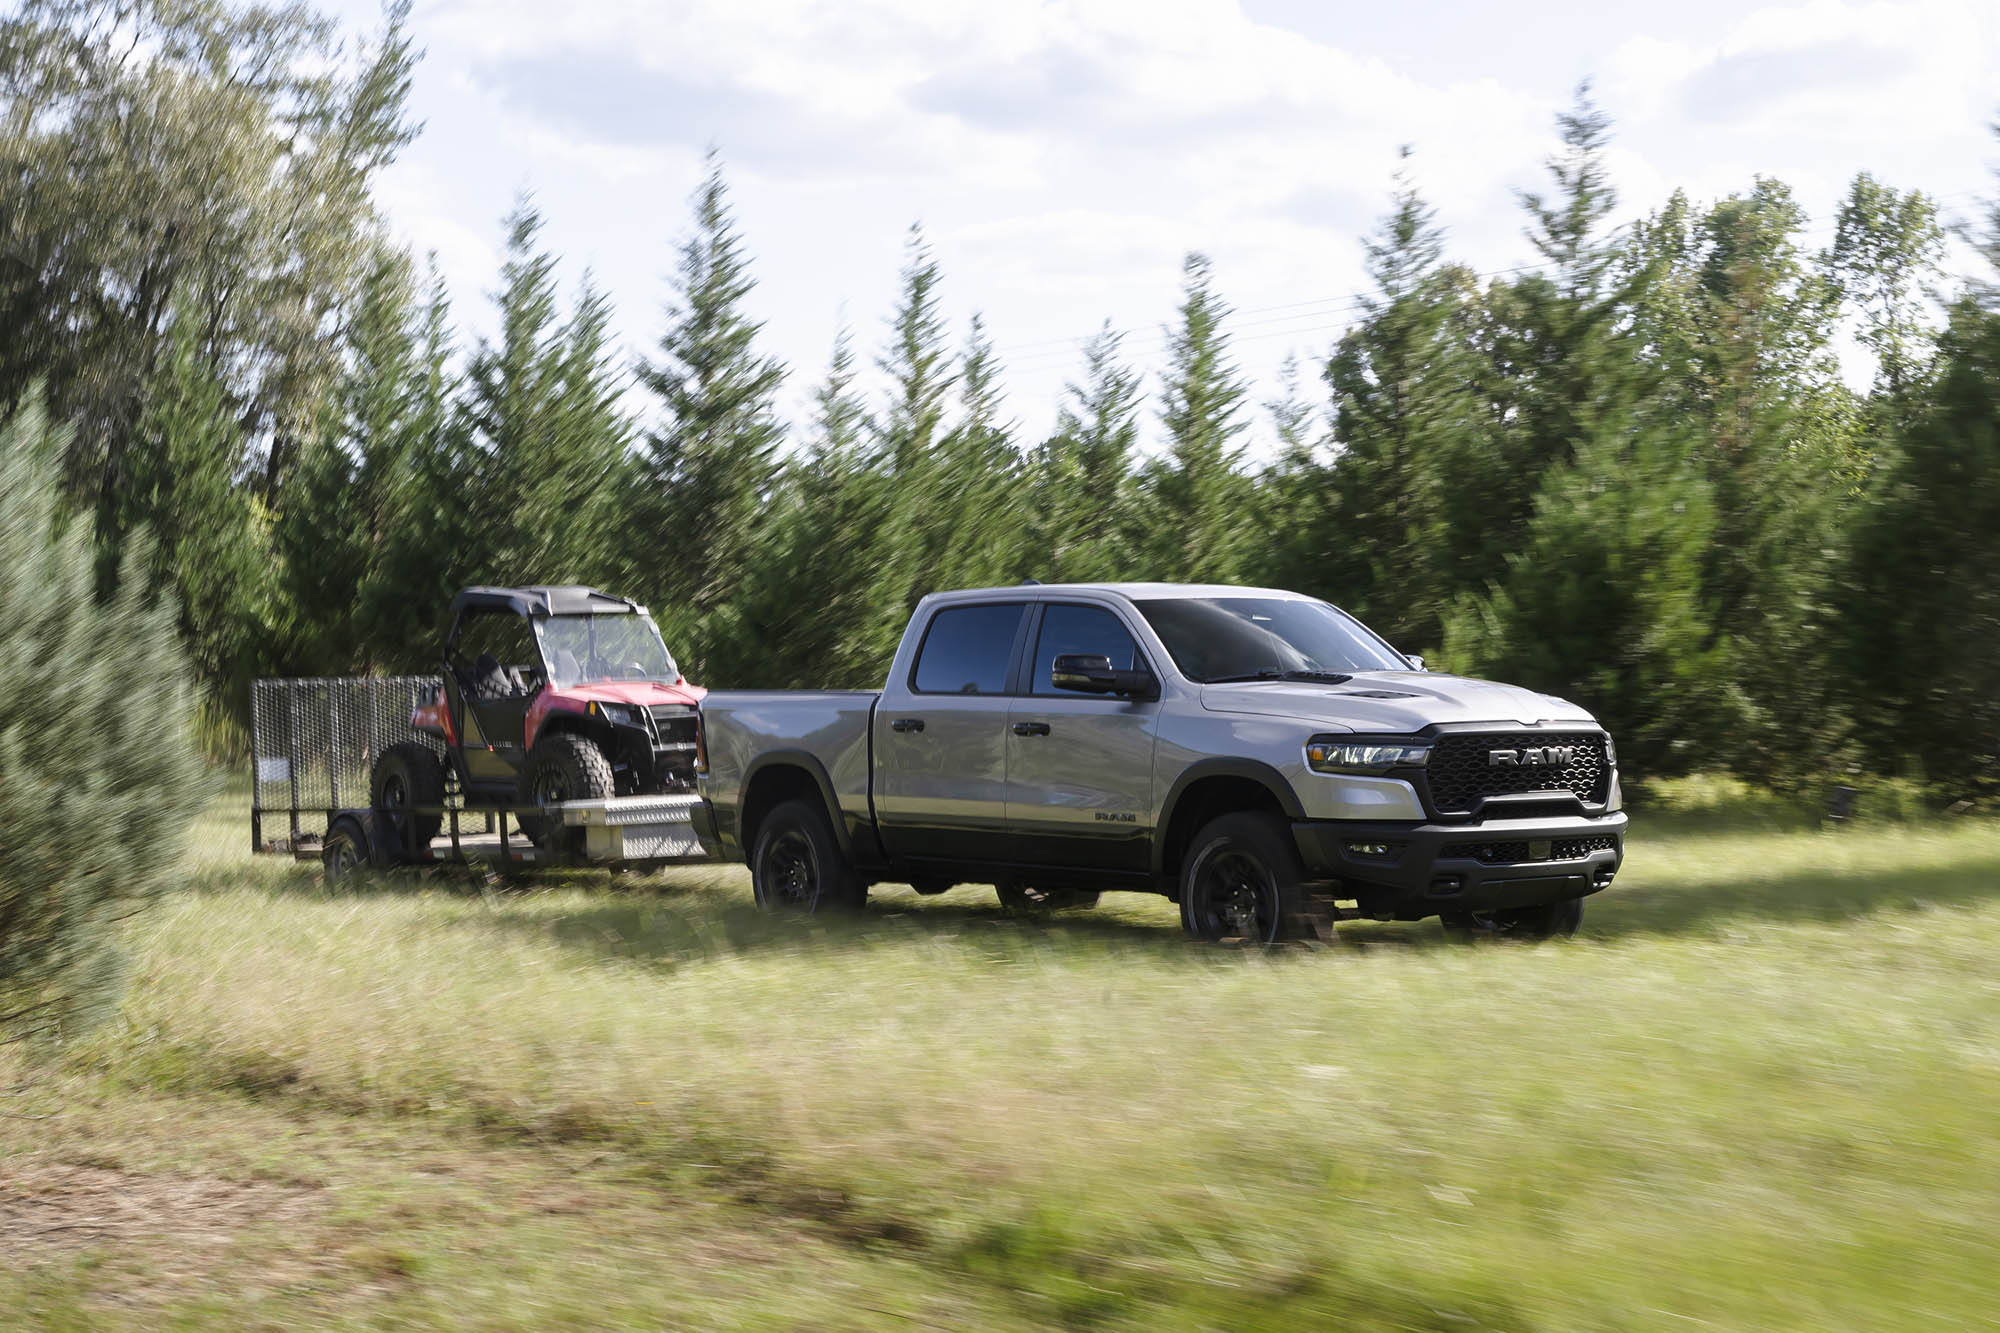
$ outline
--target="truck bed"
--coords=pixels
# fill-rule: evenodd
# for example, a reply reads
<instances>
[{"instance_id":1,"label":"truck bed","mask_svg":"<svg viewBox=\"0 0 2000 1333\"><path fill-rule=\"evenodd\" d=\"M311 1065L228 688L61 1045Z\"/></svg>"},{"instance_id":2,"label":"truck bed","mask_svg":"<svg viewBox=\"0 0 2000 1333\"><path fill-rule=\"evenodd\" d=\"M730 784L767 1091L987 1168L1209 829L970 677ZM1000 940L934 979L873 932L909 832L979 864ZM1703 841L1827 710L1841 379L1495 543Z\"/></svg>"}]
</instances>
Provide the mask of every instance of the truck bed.
<instances>
[{"instance_id":1,"label":"truck bed","mask_svg":"<svg viewBox=\"0 0 2000 1333\"><path fill-rule=\"evenodd\" d=\"M873 826L870 802L871 722L881 691L710 691L701 702L707 765L701 791L713 799L718 821L717 833L727 842L734 842L741 795L760 765L788 757L809 756L825 780L840 818L851 829Z\"/></svg>"}]
</instances>

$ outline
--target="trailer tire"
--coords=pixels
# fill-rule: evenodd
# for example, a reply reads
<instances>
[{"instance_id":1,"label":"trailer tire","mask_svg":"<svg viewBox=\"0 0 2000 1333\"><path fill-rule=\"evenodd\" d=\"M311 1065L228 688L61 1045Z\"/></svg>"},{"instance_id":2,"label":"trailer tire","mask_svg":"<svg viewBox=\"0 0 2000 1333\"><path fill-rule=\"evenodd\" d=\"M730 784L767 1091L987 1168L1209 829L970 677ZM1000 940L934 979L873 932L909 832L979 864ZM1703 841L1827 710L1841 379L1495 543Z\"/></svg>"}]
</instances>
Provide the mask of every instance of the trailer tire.
<instances>
[{"instance_id":1,"label":"trailer tire","mask_svg":"<svg viewBox=\"0 0 2000 1333\"><path fill-rule=\"evenodd\" d=\"M332 821L322 842L322 862L325 884L330 888L345 888L356 878L382 865L386 849L380 843L381 829L372 812L338 814Z\"/></svg>"},{"instance_id":2,"label":"trailer tire","mask_svg":"<svg viewBox=\"0 0 2000 1333\"><path fill-rule=\"evenodd\" d=\"M750 861L756 903L764 912L817 914L858 911L866 902L867 886L843 852L820 801L795 798L775 806L761 822Z\"/></svg>"},{"instance_id":3,"label":"trailer tire","mask_svg":"<svg viewBox=\"0 0 2000 1333\"><path fill-rule=\"evenodd\" d=\"M615 780L608 758L594 741L572 732L559 732L541 738L521 773L518 797L520 805L545 806L564 801L606 799L615 796ZM559 820L536 815L522 815L516 820L522 830L543 852L571 851L580 829L567 829Z\"/></svg>"},{"instance_id":4,"label":"trailer tire","mask_svg":"<svg viewBox=\"0 0 2000 1333\"><path fill-rule=\"evenodd\" d=\"M445 802L445 768L435 752L422 742L404 741L390 747L377 759L371 777L371 805L379 812L377 834L397 841L399 853L411 855L425 851L442 827L442 814L411 814L410 808L440 808Z\"/></svg>"}]
</instances>

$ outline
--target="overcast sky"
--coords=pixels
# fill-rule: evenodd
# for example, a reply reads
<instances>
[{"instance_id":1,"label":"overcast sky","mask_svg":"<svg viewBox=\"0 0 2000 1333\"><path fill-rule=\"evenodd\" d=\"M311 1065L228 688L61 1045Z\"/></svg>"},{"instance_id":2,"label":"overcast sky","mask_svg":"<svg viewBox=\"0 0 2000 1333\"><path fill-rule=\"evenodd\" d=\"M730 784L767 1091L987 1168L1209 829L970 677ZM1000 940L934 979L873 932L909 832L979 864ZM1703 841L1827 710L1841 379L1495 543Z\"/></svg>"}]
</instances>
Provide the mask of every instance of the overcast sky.
<instances>
[{"instance_id":1,"label":"overcast sky","mask_svg":"<svg viewBox=\"0 0 2000 1333\"><path fill-rule=\"evenodd\" d=\"M470 333L489 330L504 216L517 190L533 191L570 289L587 266L617 303L620 336L636 352L658 337L667 279L707 145L719 147L759 286L751 301L769 349L793 368L784 406L798 420L843 321L869 356L882 344L908 224L921 221L943 271L943 300L956 329L981 311L1005 362L1010 412L1031 436L1047 430L1083 339L1108 318L1154 390L1184 253L1206 250L1234 317L1237 357L1266 400L1285 355L1322 360L1362 287L1361 240L1385 208L1398 145L1414 147L1413 172L1447 229L1450 255L1490 273L1530 262L1514 190L1541 187L1556 114L1586 76L1616 125L1612 162L1622 218L1653 209L1677 186L1704 200L1746 188L1757 172L1789 183L1825 238L1842 187L1858 171L1937 194L1950 217L1970 217L1990 190L1996 147L1986 128L2000 108L2000 0L1752 5L1705 0L1623 7L1597 0L1362 3L1267 0L417 0L415 113L427 126L380 189L392 222L418 251L434 251ZM332 9L359 29L379 22L375 0L340 0Z\"/></svg>"}]
</instances>

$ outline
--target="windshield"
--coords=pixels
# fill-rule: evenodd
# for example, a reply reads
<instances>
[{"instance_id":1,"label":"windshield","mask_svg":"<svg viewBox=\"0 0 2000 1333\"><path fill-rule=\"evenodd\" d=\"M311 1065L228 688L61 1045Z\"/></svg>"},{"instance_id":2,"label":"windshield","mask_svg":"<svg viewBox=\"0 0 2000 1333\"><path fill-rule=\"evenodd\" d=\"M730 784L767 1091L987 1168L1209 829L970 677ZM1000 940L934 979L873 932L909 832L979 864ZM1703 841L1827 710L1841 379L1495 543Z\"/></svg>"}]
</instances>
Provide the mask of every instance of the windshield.
<instances>
[{"instance_id":1,"label":"windshield","mask_svg":"<svg viewBox=\"0 0 2000 1333\"><path fill-rule=\"evenodd\" d=\"M680 675L653 622L646 615L624 614L551 616L537 621L538 634L553 686L563 688L601 680L648 680L673 683Z\"/></svg>"},{"instance_id":2,"label":"windshield","mask_svg":"<svg viewBox=\"0 0 2000 1333\"><path fill-rule=\"evenodd\" d=\"M1137 601L1136 606L1160 638L1180 671L1194 682L1210 683L1226 680L1280 679L1288 674L1325 675L1377 670L1410 670L1408 662L1352 617L1323 602L1247 596Z\"/></svg>"}]
</instances>

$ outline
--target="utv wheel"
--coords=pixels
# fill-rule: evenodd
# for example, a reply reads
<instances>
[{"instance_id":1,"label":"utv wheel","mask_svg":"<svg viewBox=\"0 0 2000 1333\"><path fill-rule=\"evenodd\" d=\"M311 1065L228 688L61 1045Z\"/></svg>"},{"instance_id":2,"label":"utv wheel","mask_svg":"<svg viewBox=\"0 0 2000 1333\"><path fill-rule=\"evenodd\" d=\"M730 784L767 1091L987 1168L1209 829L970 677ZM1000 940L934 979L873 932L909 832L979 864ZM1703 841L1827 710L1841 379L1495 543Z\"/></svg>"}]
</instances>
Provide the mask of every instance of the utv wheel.
<instances>
[{"instance_id":1,"label":"utv wheel","mask_svg":"<svg viewBox=\"0 0 2000 1333\"><path fill-rule=\"evenodd\" d=\"M392 746L377 759L371 778L371 804L388 827L384 832L394 841L399 856L422 854L437 835L445 818L440 814L415 814L413 809L436 809L445 803L445 771L443 763L426 744L409 740Z\"/></svg>"},{"instance_id":2,"label":"utv wheel","mask_svg":"<svg viewBox=\"0 0 2000 1333\"><path fill-rule=\"evenodd\" d=\"M561 732L540 739L520 777L519 804L545 807L568 801L608 799L616 793L610 761L593 741L573 733ZM582 830L568 830L559 819L535 815L521 815L517 819L520 830L545 852L566 851L573 840L564 835Z\"/></svg>"},{"instance_id":3,"label":"utv wheel","mask_svg":"<svg viewBox=\"0 0 2000 1333\"><path fill-rule=\"evenodd\" d=\"M823 913L858 910L866 900L866 887L842 852L824 809L817 802L800 799L781 803L763 819L750 860L756 904L767 912Z\"/></svg>"},{"instance_id":4,"label":"utv wheel","mask_svg":"<svg viewBox=\"0 0 2000 1333\"><path fill-rule=\"evenodd\" d=\"M1045 889L1013 884L995 885L1000 904L1008 911L1018 913L1038 913L1095 907L1099 903L1100 893L1089 891L1061 889Z\"/></svg>"},{"instance_id":5,"label":"utv wheel","mask_svg":"<svg viewBox=\"0 0 2000 1333\"><path fill-rule=\"evenodd\" d=\"M1198 832L1184 860L1179 883L1183 923L1189 934L1205 941L1265 945L1299 937L1306 933L1303 915L1305 870L1287 823L1280 815L1264 812L1241 812L1217 817Z\"/></svg>"},{"instance_id":6,"label":"utv wheel","mask_svg":"<svg viewBox=\"0 0 2000 1333\"><path fill-rule=\"evenodd\" d=\"M1439 915L1446 933L1460 938L1499 937L1527 940L1573 937L1579 927L1583 911L1583 899L1577 898L1544 905L1483 913L1452 913Z\"/></svg>"}]
</instances>

